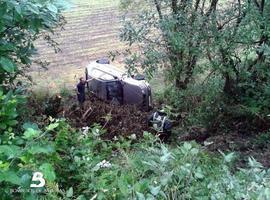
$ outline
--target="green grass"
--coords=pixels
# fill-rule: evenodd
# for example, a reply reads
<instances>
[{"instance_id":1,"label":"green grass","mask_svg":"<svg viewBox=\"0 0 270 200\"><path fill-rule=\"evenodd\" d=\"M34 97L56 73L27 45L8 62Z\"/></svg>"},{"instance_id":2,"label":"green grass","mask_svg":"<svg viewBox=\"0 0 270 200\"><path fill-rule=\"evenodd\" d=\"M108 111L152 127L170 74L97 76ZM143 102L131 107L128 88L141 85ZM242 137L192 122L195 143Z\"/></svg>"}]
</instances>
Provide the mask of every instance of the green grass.
<instances>
[{"instance_id":1,"label":"green grass","mask_svg":"<svg viewBox=\"0 0 270 200\"><path fill-rule=\"evenodd\" d=\"M165 83L164 76L162 71L159 71L155 73L153 77L150 81L149 84L150 82L151 87L153 92L154 98L160 94L165 90L165 85L166 85Z\"/></svg>"}]
</instances>

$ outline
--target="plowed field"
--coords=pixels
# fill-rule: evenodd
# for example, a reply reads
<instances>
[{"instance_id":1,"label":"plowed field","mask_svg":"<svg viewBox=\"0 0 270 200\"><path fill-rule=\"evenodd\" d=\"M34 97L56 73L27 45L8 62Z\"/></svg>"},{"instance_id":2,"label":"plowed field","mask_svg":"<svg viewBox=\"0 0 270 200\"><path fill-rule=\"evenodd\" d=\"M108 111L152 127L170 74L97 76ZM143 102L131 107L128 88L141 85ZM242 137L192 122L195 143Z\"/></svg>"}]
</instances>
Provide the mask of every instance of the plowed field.
<instances>
[{"instance_id":1,"label":"plowed field","mask_svg":"<svg viewBox=\"0 0 270 200\"><path fill-rule=\"evenodd\" d=\"M63 87L69 88L77 82L79 77L83 75L85 66L91 61L102 57L106 57L110 51L121 50L124 48L124 44L119 41L120 17L120 13L118 1L110 0L74 0L71 8L63 13L67 22L63 30L57 31L53 38L59 45L61 52L55 54L54 49L41 40L37 42L38 54L37 58L50 63L47 71L37 66L33 66L31 74L34 79L34 81L37 85L33 88L48 89L52 91L56 91ZM115 64L119 64L117 60Z\"/></svg>"}]
</instances>

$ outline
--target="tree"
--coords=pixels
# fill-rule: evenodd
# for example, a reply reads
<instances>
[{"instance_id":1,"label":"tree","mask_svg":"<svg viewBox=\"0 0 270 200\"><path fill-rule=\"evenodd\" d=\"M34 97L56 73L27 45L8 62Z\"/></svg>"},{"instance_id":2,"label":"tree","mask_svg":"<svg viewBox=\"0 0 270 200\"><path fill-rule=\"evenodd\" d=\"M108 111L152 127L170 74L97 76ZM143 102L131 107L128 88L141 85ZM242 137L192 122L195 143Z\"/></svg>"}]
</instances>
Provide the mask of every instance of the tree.
<instances>
[{"instance_id":1,"label":"tree","mask_svg":"<svg viewBox=\"0 0 270 200\"><path fill-rule=\"evenodd\" d=\"M32 65L32 57L36 52L34 45L34 41L43 36L48 42L53 42L47 33L53 33L54 28L63 25L64 19L61 13L63 2L56 0L25 0L21 1L15 0L1 0L0 3L0 87L6 90L13 84L15 79L19 76L27 77L27 69Z\"/></svg>"},{"instance_id":2,"label":"tree","mask_svg":"<svg viewBox=\"0 0 270 200\"><path fill-rule=\"evenodd\" d=\"M270 98L269 94L270 89L269 84L270 79L269 58L269 50L270 14L269 10L270 2L262 0L241 0L233 1L212 0L208 1L204 0L159 0L137 1L133 2L122 0L123 8L127 10L132 8L138 6L138 10L134 10L133 13L127 12L124 18L124 24L121 35L122 40L128 43L131 47L135 47L138 51L127 58L126 63L131 70L137 67L141 67L150 74L160 67L165 67L167 74L167 78L173 82L175 87L179 89L186 89L190 83L196 82L195 77L201 77L220 76L224 83L223 90L225 96L229 97L230 101L247 107L256 112L269 112L269 106L265 104Z\"/></svg>"},{"instance_id":3,"label":"tree","mask_svg":"<svg viewBox=\"0 0 270 200\"><path fill-rule=\"evenodd\" d=\"M128 41L130 46L138 43L140 51L140 55L134 57L140 64L144 68L151 74L158 66L166 67L170 79L174 80L176 88L185 89L193 77L195 68L199 59L202 57L204 48L206 44L207 31L205 27L211 15L215 13L217 1L213 0L210 4L200 0L192 1L162 0L164 1L154 0L155 1L149 0L144 7L140 9L139 14L136 15L137 19L126 18L126 22L122 31L121 37L123 41ZM133 3L121 1L125 8L130 8ZM127 64L134 63L135 59L131 59Z\"/></svg>"},{"instance_id":4,"label":"tree","mask_svg":"<svg viewBox=\"0 0 270 200\"><path fill-rule=\"evenodd\" d=\"M270 76L269 61L269 16L269 12L266 8L270 6L269 2L253 0L241 1L243 0L239 0L230 4L230 7L218 13L211 18L211 22L209 23L210 37L208 41L211 45L208 50L207 53L212 69L222 76L224 80L224 86L223 90L225 95L230 98L232 102L240 104L246 107L254 114L262 113L266 114L270 111L267 102L270 98L269 91Z\"/></svg>"}]
</instances>

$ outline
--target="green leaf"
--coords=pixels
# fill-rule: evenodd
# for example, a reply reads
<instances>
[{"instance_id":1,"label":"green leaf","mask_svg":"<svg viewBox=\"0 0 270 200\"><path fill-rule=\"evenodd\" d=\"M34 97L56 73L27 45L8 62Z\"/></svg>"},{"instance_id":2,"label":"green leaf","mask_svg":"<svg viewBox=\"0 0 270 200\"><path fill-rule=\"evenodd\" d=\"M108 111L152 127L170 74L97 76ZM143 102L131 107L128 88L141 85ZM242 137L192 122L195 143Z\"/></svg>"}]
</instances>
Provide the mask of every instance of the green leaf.
<instances>
[{"instance_id":1,"label":"green leaf","mask_svg":"<svg viewBox=\"0 0 270 200\"><path fill-rule=\"evenodd\" d=\"M53 130L58 127L59 123L53 123L46 127L47 130L49 131Z\"/></svg>"},{"instance_id":2,"label":"green leaf","mask_svg":"<svg viewBox=\"0 0 270 200\"><path fill-rule=\"evenodd\" d=\"M6 44L1 44L0 48L0 52L1 51L6 53L7 51L11 51L16 49L15 45L12 43L8 43Z\"/></svg>"},{"instance_id":3,"label":"green leaf","mask_svg":"<svg viewBox=\"0 0 270 200\"><path fill-rule=\"evenodd\" d=\"M248 159L248 163L251 168L259 168L257 169L263 168L262 164L256 161L253 157L249 157Z\"/></svg>"},{"instance_id":4,"label":"green leaf","mask_svg":"<svg viewBox=\"0 0 270 200\"><path fill-rule=\"evenodd\" d=\"M1 57L0 60L0 64L5 71L11 73L13 73L15 70L16 66L14 62L10 59L5 57Z\"/></svg>"},{"instance_id":5,"label":"green leaf","mask_svg":"<svg viewBox=\"0 0 270 200\"><path fill-rule=\"evenodd\" d=\"M161 185L165 186L166 185L167 185L169 181L170 181L173 174L173 171L169 172L165 172L163 176L161 178Z\"/></svg>"},{"instance_id":6,"label":"green leaf","mask_svg":"<svg viewBox=\"0 0 270 200\"><path fill-rule=\"evenodd\" d=\"M201 168L199 166L195 172L195 177L199 179L205 178L204 177L204 176Z\"/></svg>"},{"instance_id":7,"label":"green leaf","mask_svg":"<svg viewBox=\"0 0 270 200\"><path fill-rule=\"evenodd\" d=\"M235 154L236 153L232 152L226 155L224 155L224 161L229 163L230 162L235 158Z\"/></svg>"},{"instance_id":8,"label":"green leaf","mask_svg":"<svg viewBox=\"0 0 270 200\"><path fill-rule=\"evenodd\" d=\"M270 188L265 188L264 192L265 198L266 199L270 199Z\"/></svg>"},{"instance_id":9,"label":"green leaf","mask_svg":"<svg viewBox=\"0 0 270 200\"><path fill-rule=\"evenodd\" d=\"M141 192L136 192L136 193L138 200L145 200L144 194L140 193Z\"/></svg>"},{"instance_id":10,"label":"green leaf","mask_svg":"<svg viewBox=\"0 0 270 200\"><path fill-rule=\"evenodd\" d=\"M186 149L187 151L191 150L192 146L190 143L186 142L185 142L183 146L185 150Z\"/></svg>"},{"instance_id":11,"label":"green leaf","mask_svg":"<svg viewBox=\"0 0 270 200\"><path fill-rule=\"evenodd\" d=\"M63 0L56 0L54 3L54 5L56 5L58 9L65 10L71 9L72 5L72 2L71 1Z\"/></svg>"},{"instance_id":12,"label":"green leaf","mask_svg":"<svg viewBox=\"0 0 270 200\"><path fill-rule=\"evenodd\" d=\"M51 12L55 13L59 12L58 11L57 7L52 4L49 4L47 7Z\"/></svg>"},{"instance_id":13,"label":"green leaf","mask_svg":"<svg viewBox=\"0 0 270 200\"><path fill-rule=\"evenodd\" d=\"M25 200L36 200L37 199L35 195L36 194L30 193L26 195Z\"/></svg>"},{"instance_id":14,"label":"green leaf","mask_svg":"<svg viewBox=\"0 0 270 200\"><path fill-rule=\"evenodd\" d=\"M26 172L23 176L22 174L21 181L21 185L26 187L30 185L32 177L32 176L27 173Z\"/></svg>"},{"instance_id":15,"label":"green leaf","mask_svg":"<svg viewBox=\"0 0 270 200\"><path fill-rule=\"evenodd\" d=\"M39 15L40 13L40 11L37 5L38 4L36 4L30 3L32 4L27 4L27 9L34 14Z\"/></svg>"},{"instance_id":16,"label":"green leaf","mask_svg":"<svg viewBox=\"0 0 270 200\"><path fill-rule=\"evenodd\" d=\"M120 178L119 176L118 182L118 186L120 190L123 195L127 195L128 193L128 183L125 177L126 176L122 176L122 174Z\"/></svg>"},{"instance_id":17,"label":"green leaf","mask_svg":"<svg viewBox=\"0 0 270 200\"><path fill-rule=\"evenodd\" d=\"M23 129L26 130L29 128L31 128L35 130L39 130L38 125L35 123L27 122L23 124Z\"/></svg>"},{"instance_id":18,"label":"green leaf","mask_svg":"<svg viewBox=\"0 0 270 200\"><path fill-rule=\"evenodd\" d=\"M87 200L84 195L80 195L75 199L78 200Z\"/></svg>"},{"instance_id":19,"label":"green leaf","mask_svg":"<svg viewBox=\"0 0 270 200\"><path fill-rule=\"evenodd\" d=\"M7 127L8 126L4 123L0 123L0 129L1 129L5 130Z\"/></svg>"},{"instance_id":20,"label":"green leaf","mask_svg":"<svg viewBox=\"0 0 270 200\"><path fill-rule=\"evenodd\" d=\"M0 15L1 19L2 17L7 11L7 5L4 1L3 4L1 1L0 8Z\"/></svg>"},{"instance_id":21,"label":"green leaf","mask_svg":"<svg viewBox=\"0 0 270 200\"><path fill-rule=\"evenodd\" d=\"M99 170L101 168L99 167L101 166L97 165L92 169L94 172ZM75 162L76 162L76 161L75 160Z\"/></svg>"},{"instance_id":22,"label":"green leaf","mask_svg":"<svg viewBox=\"0 0 270 200\"><path fill-rule=\"evenodd\" d=\"M24 133L23 138L29 140L34 138L38 136L39 136L40 132L40 131L35 130L31 128L28 128Z\"/></svg>"},{"instance_id":23,"label":"green leaf","mask_svg":"<svg viewBox=\"0 0 270 200\"><path fill-rule=\"evenodd\" d=\"M17 13L17 14L21 15L22 14L22 10L20 5L15 5L15 9Z\"/></svg>"},{"instance_id":24,"label":"green leaf","mask_svg":"<svg viewBox=\"0 0 270 200\"><path fill-rule=\"evenodd\" d=\"M149 187L151 194L155 196L160 192L161 186L153 187L154 186L149 186Z\"/></svg>"},{"instance_id":25,"label":"green leaf","mask_svg":"<svg viewBox=\"0 0 270 200\"><path fill-rule=\"evenodd\" d=\"M0 171L0 182L5 181L16 185L20 185L21 184L21 180L17 174L13 171Z\"/></svg>"},{"instance_id":26,"label":"green leaf","mask_svg":"<svg viewBox=\"0 0 270 200\"><path fill-rule=\"evenodd\" d=\"M74 188L70 187L67 192L66 195L67 197L71 198L73 195L73 189Z\"/></svg>"},{"instance_id":27,"label":"green leaf","mask_svg":"<svg viewBox=\"0 0 270 200\"><path fill-rule=\"evenodd\" d=\"M172 158L173 158L170 152L165 153L161 158L160 156L160 160L162 163L166 163Z\"/></svg>"},{"instance_id":28,"label":"green leaf","mask_svg":"<svg viewBox=\"0 0 270 200\"><path fill-rule=\"evenodd\" d=\"M19 146L13 145L1 145L0 148L0 155L1 153L7 156L9 160L10 159L11 159L17 156L21 153L21 148Z\"/></svg>"},{"instance_id":29,"label":"green leaf","mask_svg":"<svg viewBox=\"0 0 270 200\"><path fill-rule=\"evenodd\" d=\"M56 177L53 166L52 165L48 163L43 163L45 164L42 164L39 168L42 172L46 180L51 181L49 182L53 182L54 181Z\"/></svg>"},{"instance_id":30,"label":"green leaf","mask_svg":"<svg viewBox=\"0 0 270 200\"><path fill-rule=\"evenodd\" d=\"M52 153L56 150L53 148L54 147L48 144L49 145L40 145L36 144L36 145L31 146L28 151L29 151L29 153L33 154L37 154L41 153L48 154Z\"/></svg>"},{"instance_id":31,"label":"green leaf","mask_svg":"<svg viewBox=\"0 0 270 200\"><path fill-rule=\"evenodd\" d=\"M12 126L16 125L18 122L17 120L9 120L7 123L7 125Z\"/></svg>"}]
</instances>

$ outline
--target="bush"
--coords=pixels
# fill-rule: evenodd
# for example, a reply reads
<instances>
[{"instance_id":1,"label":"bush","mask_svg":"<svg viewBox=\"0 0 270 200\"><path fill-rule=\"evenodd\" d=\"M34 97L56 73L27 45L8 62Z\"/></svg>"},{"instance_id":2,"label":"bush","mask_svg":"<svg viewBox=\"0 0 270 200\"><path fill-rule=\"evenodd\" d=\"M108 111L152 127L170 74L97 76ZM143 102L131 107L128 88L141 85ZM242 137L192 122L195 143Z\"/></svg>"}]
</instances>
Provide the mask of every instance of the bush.
<instances>
[{"instance_id":1,"label":"bush","mask_svg":"<svg viewBox=\"0 0 270 200\"><path fill-rule=\"evenodd\" d=\"M57 163L58 158L54 143L51 138L55 128L60 124L57 120L47 126L44 131L40 130L36 124L29 123L25 123L23 127L24 131L21 133L16 133L6 132L0 135L0 177L1 187L0 189L1 199L36 199L38 195L37 192L39 188L31 188L33 192L29 192L30 188L31 179L34 172L42 172L46 180L47 188L53 187L56 176L54 170L53 163ZM40 188L42 195L45 188Z\"/></svg>"},{"instance_id":2,"label":"bush","mask_svg":"<svg viewBox=\"0 0 270 200\"><path fill-rule=\"evenodd\" d=\"M225 104L225 100L224 96L222 92L223 82L219 77L214 77L203 83L195 83L191 85L185 90L178 90L172 86L165 89L163 95L166 100L165 104L172 105L176 109L177 109L179 113L183 115L182 120L183 124L187 126L191 126L195 125L198 126L209 127L214 121L217 116L224 110Z\"/></svg>"},{"instance_id":3,"label":"bush","mask_svg":"<svg viewBox=\"0 0 270 200\"><path fill-rule=\"evenodd\" d=\"M16 117L18 116L17 111L17 106L18 100L15 95L13 95L12 91L11 91L6 94L4 94L0 87L0 131L3 130L5 130L17 124Z\"/></svg>"},{"instance_id":4,"label":"bush","mask_svg":"<svg viewBox=\"0 0 270 200\"><path fill-rule=\"evenodd\" d=\"M228 96L223 93L224 82L220 76L211 76L206 80L197 82L190 84L186 90L179 90L172 86L167 87L159 96L164 99L166 104L171 105L176 108L182 117L181 122L186 128L192 126L208 128L210 130L226 132L227 131L233 131L255 133L265 132L269 127L269 118L267 118L267 107L262 105L259 101L252 103L251 100L253 97L241 99L237 100L233 97ZM235 124L243 124L241 128L236 128ZM266 102L264 96L260 99L264 99L264 103Z\"/></svg>"},{"instance_id":5,"label":"bush","mask_svg":"<svg viewBox=\"0 0 270 200\"><path fill-rule=\"evenodd\" d=\"M80 131L75 131L63 120L55 120L51 119L51 123L42 130L34 124L28 123L24 125L25 132L19 136L7 137L1 136L0 153L1 162L0 167L1 199L85 199L207 199L270 199L269 185L270 171L263 168L260 164L250 157L248 169L235 170L231 168L236 157L234 153L224 154L217 156L210 155L195 143L185 143L177 147L170 147L162 143L148 132L144 132L144 139L138 143L133 142L134 138L127 139L117 138L113 141L102 140L100 136L107 133L99 125L95 124L91 127L85 127ZM13 189L28 190L31 182L32 174L37 171L43 172L46 182L46 186L38 190L33 189L32 192L15 193Z\"/></svg>"},{"instance_id":6,"label":"bush","mask_svg":"<svg viewBox=\"0 0 270 200\"><path fill-rule=\"evenodd\" d=\"M260 134L254 139L253 143L255 147L263 149L269 148L270 144L270 130L267 131Z\"/></svg>"},{"instance_id":7,"label":"bush","mask_svg":"<svg viewBox=\"0 0 270 200\"><path fill-rule=\"evenodd\" d=\"M173 148L159 142L159 140L146 131L144 134L144 139L138 143L132 143L132 141L121 138L115 139L115 141L105 141L100 139L100 135L106 134L99 125L95 125L91 128L87 128L83 131L69 136L76 142L70 147L63 151L62 158L69 158L69 163L68 167L63 165L62 170L72 169L74 173L69 173L64 175L66 178L65 189L72 192L69 197L81 199L89 199L93 198L102 199L209 199L266 199L270 197L270 194L268 190L270 173L251 157L249 160L249 168L233 171L231 168L235 159L235 153L224 154L220 157L210 155L206 152L198 145L194 143L185 143L179 147Z\"/></svg>"}]
</instances>

